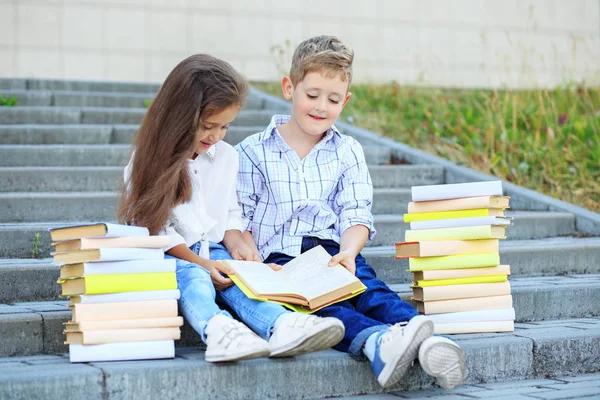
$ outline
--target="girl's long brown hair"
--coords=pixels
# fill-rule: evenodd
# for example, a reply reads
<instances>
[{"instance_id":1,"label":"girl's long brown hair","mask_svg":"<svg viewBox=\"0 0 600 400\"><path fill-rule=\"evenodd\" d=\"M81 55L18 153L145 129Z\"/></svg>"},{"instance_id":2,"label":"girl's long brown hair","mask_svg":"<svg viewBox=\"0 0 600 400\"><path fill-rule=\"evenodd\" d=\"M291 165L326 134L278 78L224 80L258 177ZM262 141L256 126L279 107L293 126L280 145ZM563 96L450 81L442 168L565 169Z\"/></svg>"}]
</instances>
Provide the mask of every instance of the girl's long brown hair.
<instances>
[{"instance_id":1,"label":"girl's long brown hair","mask_svg":"<svg viewBox=\"0 0 600 400\"><path fill-rule=\"evenodd\" d=\"M176 205L187 202L191 199L192 191L191 179L188 172L187 160L193 155L196 143L196 135L201 127L201 121L232 106L242 106L248 90L247 82L226 62L205 54L197 54L189 57L179 63L166 79L148 110L134 139L135 152L129 180L125 182L118 212L119 222L147 227L151 234L157 234L168 220L171 209Z\"/></svg>"}]
</instances>

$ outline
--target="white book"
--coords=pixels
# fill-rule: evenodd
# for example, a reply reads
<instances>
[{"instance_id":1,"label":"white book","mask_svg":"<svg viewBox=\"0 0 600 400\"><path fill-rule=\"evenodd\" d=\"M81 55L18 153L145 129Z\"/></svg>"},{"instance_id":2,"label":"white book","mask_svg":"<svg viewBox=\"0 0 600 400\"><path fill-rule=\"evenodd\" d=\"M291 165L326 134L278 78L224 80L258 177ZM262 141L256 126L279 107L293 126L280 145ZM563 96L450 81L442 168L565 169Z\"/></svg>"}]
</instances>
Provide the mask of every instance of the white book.
<instances>
[{"instance_id":1,"label":"white book","mask_svg":"<svg viewBox=\"0 0 600 400\"><path fill-rule=\"evenodd\" d=\"M164 259L164 252L162 249L140 248L104 248L102 249L93 249L51 253L54 257L54 263L59 264L71 264L87 262L110 261L146 260L160 260Z\"/></svg>"},{"instance_id":2,"label":"white book","mask_svg":"<svg viewBox=\"0 0 600 400\"><path fill-rule=\"evenodd\" d=\"M72 363L79 362L90 362L113 361L134 360L157 359L174 358L175 352L174 340L162 340L160 341L132 342L124 343L112 343L93 345L85 345L73 344L69 345L69 350L70 360Z\"/></svg>"},{"instance_id":3,"label":"white book","mask_svg":"<svg viewBox=\"0 0 600 400\"><path fill-rule=\"evenodd\" d=\"M512 224L512 217L483 216L483 217L460 218L439 220L416 221L410 223L410 227L412 230L435 229L459 227L476 226L488 225L497 226L508 226Z\"/></svg>"},{"instance_id":4,"label":"white book","mask_svg":"<svg viewBox=\"0 0 600 400\"><path fill-rule=\"evenodd\" d=\"M98 223L92 223L88 224L74 225L48 229L53 241L64 240L69 240L83 238L106 237L135 236L149 236L149 230L144 227L126 225L100 222Z\"/></svg>"},{"instance_id":5,"label":"white book","mask_svg":"<svg viewBox=\"0 0 600 400\"><path fill-rule=\"evenodd\" d=\"M477 182L453 184L436 185L414 186L411 189L413 202L439 200L484 196L503 196L502 181L485 181L483 182Z\"/></svg>"},{"instance_id":6,"label":"white book","mask_svg":"<svg viewBox=\"0 0 600 400\"><path fill-rule=\"evenodd\" d=\"M443 335L446 334L455 334L478 333L507 332L514 332L514 320L508 321L498 321L476 322L450 323L434 324L434 333Z\"/></svg>"},{"instance_id":7,"label":"white book","mask_svg":"<svg viewBox=\"0 0 600 400\"><path fill-rule=\"evenodd\" d=\"M515 312L514 308L507 308L503 309L478 310L430 315L427 316L434 324L443 323L481 322L515 320Z\"/></svg>"},{"instance_id":8,"label":"white book","mask_svg":"<svg viewBox=\"0 0 600 400\"><path fill-rule=\"evenodd\" d=\"M75 277L91 275L124 274L147 273L176 272L176 259L161 259L159 260L137 260L106 262L88 262L77 264L63 265L60 270L60 278L65 279L71 277Z\"/></svg>"},{"instance_id":9,"label":"white book","mask_svg":"<svg viewBox=\"0 0 600 400\"><path fill-rule=\"evenodd\" d=\"M107 303L130 302L161 300L169 300L173 299L178 300L180 297L180 289L174 289L172 290L140 291L141 292L129 292L109 294L89 295L71 296L70 300L70 304L84 304Z\"/></svg>"}]
</instances>

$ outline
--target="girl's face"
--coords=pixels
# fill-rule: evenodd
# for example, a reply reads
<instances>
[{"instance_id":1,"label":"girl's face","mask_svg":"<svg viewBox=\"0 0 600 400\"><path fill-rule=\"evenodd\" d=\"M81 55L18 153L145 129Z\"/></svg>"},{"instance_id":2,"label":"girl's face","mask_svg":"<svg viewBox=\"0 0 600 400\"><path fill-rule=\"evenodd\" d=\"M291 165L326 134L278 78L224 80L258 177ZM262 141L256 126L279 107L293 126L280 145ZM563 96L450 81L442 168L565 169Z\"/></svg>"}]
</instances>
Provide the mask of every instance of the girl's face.
<instances>
[{"instance_id":1,"label":"girl's face","mask_svg":"<svg viewBox=\"0 0 600 400\"><path fill-rule=\"evenodd\" d=\"M232 105L226 109L207 118L201 121L201 124L196 136L195 148L195 152L199 155L206 153L211 146L222 140L225 136L227 129L240 111L240 107L236 105Z\"/></svg>"}]
</instances>

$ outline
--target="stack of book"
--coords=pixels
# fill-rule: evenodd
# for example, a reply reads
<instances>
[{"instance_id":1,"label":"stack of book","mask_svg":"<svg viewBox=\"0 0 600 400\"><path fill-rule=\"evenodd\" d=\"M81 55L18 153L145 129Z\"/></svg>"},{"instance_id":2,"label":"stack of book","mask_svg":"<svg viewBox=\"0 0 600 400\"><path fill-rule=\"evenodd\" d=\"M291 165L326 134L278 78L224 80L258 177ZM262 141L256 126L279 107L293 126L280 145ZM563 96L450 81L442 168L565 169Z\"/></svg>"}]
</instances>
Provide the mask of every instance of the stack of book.
<instances>
[{"instance_id":1,"label":"stack of book","mask_svg":"<svg viewBox=\"0 0 600 400\"><path fill-rule=\"evenodd\" d=\"M509 207L509 197L503 196L501 181L457 184L421 186L412 187L412 200L404 217L405 222L410 223L410 229L406 233L405 242L396 243L396 259L409 258L409 270L413 275L413 299L419 312L428 316L434 323L434 333L445 334L513 331L515 315L508 276L510 272L510 266L500 264L499 249L499 239L505 239L505 228L511 224L511 218L504 215L504 210Z\"/></svg>"},{"instance_id":2,"label":"stack of book","mask_svg":"<svg viewBox=\"0 0 600 400\"><path fill-rule=\"evenodd\" d=\"M62 287L62 296L69 296L73 319L65 324L66 344L69 344L70 362L130 360L168 358L174 358L174 341L179 339L183 319L178 314L177 301L179 297L175 273L176 263L174 259L164 259L163 247L169 246L170 236L150 236L147 228L105 223L97 223L59 228L49 230L55 248L54 263L61 265L59 282Z\"/></svg>"}]
</instances>

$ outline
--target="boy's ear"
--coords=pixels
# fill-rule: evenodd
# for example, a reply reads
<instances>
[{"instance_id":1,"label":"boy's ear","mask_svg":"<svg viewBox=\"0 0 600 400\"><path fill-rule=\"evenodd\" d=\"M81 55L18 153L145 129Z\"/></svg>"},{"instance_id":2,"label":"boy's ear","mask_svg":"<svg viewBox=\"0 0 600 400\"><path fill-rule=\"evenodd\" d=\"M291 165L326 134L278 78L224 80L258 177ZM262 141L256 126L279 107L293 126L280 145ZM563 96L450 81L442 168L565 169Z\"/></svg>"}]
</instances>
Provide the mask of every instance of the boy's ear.
<instances>
[{"instance_id":1,"label":"boy's ear","mask_svg":"<svg viewBox=\"0 0 600 400\"><path fill-rule=\"evenodd\" d=\"M345 99L342 106L343 108L346 105L352 96L352 93L351 92L347 92Z\"/></svg>"},{"instance_id":2,"label":"boy's ear","mask_svg":"<svg viewBox=\"0 0 600 400\"><path fill-rule=\"evenodd\" d=\"M282 93L285 100L290 100L292 99L293 87L294 89L293 84L290 77L289 76L285 76L282 80L281 84L282 88Z\"/></svg>"}]
</instances>

